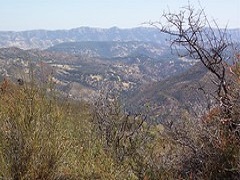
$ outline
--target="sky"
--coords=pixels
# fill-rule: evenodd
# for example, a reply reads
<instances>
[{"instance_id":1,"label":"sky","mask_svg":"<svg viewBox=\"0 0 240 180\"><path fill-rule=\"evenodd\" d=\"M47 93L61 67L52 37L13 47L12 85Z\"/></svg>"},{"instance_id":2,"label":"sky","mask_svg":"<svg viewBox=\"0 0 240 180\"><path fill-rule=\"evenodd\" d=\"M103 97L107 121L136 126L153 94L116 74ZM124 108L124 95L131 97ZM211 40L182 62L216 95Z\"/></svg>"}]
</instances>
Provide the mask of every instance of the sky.
<instances>
[{"instance_id":1,"label":"sky","mask_svg":"<svg viewBox=\"0 0 240 180\"><path fill-rule=\"evenodd\" d=\"M240 28L240 0L0 0L0 31L19 31L37 29L45 29L49 30L64 29L68 29L85 26L104 28L109 28L115 26L122 28L130 28L142 25L142 23L150 21L158 21L164 10L169 10L177 13L181 7L186 6L189 2L197 9L201 7L205 9L205 12L210 19L215 19L220 27L236 28Z\"/></svg>"}]
</instances>

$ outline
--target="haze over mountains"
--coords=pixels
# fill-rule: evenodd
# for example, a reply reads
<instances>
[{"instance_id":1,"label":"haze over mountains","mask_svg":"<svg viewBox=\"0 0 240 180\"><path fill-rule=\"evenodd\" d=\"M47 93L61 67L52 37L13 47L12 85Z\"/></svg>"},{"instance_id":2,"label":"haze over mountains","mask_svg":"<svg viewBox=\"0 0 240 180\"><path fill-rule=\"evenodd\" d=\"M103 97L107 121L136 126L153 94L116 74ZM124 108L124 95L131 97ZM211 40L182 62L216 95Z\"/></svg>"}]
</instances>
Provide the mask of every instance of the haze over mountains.
<instances>
[{"instance_id":1,"label":"haze over mountains","mask_svg":"<svg viewBox=\"0 0 240 180\"><path fill-rule=\"evenodd\" d=\"M7 77L15 81L20 78L27 80L27 76L23 75L28 72L29 65L33 65L38 79L43 83L51 75L53 80L56 84L57 89L62 95L69 96L75 99L83 99L88 101L99 96L99 93L104 90L116 91L120 92L128 104L133 104L138 107L143 107L147 104L151 104L152 112L156 114L162 111L162 115L166 120L167 114L176 115L184 110L193 111L200 107L202 102L206 106L204 95L195 91L201 82L206 84L208 75L204 68L198 64L195 60L184 58L179 58L176 54L172 53L167 40L169 37L161 33L156 28L144 28L122 29L116 28L104 29L84 27L68 30L58 30L54 31L40 30L17 32L0 32L0 65L0 73L2 78ZM240 38L240 29L234 29L228 31L232 39L239 42Z\"/></svg>"},{"instance_id":2,"label":"haze over mountains","mask_svg":"<svg viewBox=\"0 0 240 180\"><path fill-rule=\"evenodd\" d=\"M122 29L114 27L108 29L98 28L84 27L81 27L68 30L57 30L53 31L45 30L34 30L17 32L11 31L0 31L0 47L9 47L13 46L18 47L22 49L31 49L35 48L44 49L63 42L68 42L91 41L133 41L156 42L165 45L168 37L164 34L160 33L156 28L140 27L128 29ZM240 29L233 29L229 30L229 34L231 34L233 40L240 39Z\"/></svg>"},{"instance_id":3,"label":"haze over mountains","mask_svg":"<svg viewBox=\"0 0 240 180\"><path fill-rule=\"evenodd\" d=\"M86 27L77 28L68 30L58 30L54 31L42 30L37 30L17 32L0 32L0 47L6 47L13 46L18 47L24 49L29 49L36 48L45 49L54 45L64 42L68 42L91 41L137 41L152 42L165 43L165 35L161 34L157 29L153 28L146 28L142 27L129 29L120 29L116 27L111 28L107 29L96 28Z\"/></svg>"}]
</instances>

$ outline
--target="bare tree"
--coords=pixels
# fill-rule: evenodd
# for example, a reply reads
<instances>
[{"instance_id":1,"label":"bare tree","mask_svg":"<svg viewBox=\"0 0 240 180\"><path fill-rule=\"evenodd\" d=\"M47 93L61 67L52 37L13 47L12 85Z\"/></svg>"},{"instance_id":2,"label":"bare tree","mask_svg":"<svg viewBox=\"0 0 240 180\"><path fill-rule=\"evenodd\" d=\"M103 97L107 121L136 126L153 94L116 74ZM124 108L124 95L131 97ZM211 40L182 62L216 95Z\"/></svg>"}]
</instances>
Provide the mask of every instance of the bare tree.
<instances>
[{"instance_id":1,"label":"bare tree","mask_svg":"<svg viewBox=\"0 0 240 180\"><path fill-rule=\"evenodd\" d=\"M213 82L216 86L216 91L213 96L220 102L203 117L205 121L211 120L208 122L196 123L184 121L179 124L174 129L170 129L168 134L179 146L188 149L183 153L181 162L183 166L181 174L184 176L190 172L190 179L197 179L198 176L213 179L227 178L234 179L239 179L240 175L239 150L240 115L239 111L240 105L239 90L240 68L238 60L239 56L234 54L233 48L234 44L229 35L227 29L220 29L215 21L209 21L202 7L199 11L195 9L190 5L182 8L179 13L164 12L160 22L150 22L151 25L159 29L160 32L168 34L170 38L171 48L177 52L180 57L186 56L200 61L214 76ZM231 64L234 60L236 64Z\"/></svg>"},{"instance_id":2,"label":"bare tree","mask_svg":"<svg viewBox=\"0 0 240 180\"><path fill-rule=\"evenodd\" d=\"M215 21L210 22L205 14L204 9L196 10L190 5L187 6L182 8L179 13L164 12L160 22L150 22L150 26L151 25L157 28L162 32L167 34L170 36L171 48L177 52L181 57L186 56L193 58L202 62L202 63L215 77L213 81L217 88L215 97L218 101L221 109L223 113L223 119L231 119L232 115L233 106L235 101L238 97L230 91L232 81L229 77L228 70L229 66L228 62L234 55L231 56L229 52L229 47L234 46L227 31L227 28L223 29L220 29Z\"/></svg>"}]
</instances>

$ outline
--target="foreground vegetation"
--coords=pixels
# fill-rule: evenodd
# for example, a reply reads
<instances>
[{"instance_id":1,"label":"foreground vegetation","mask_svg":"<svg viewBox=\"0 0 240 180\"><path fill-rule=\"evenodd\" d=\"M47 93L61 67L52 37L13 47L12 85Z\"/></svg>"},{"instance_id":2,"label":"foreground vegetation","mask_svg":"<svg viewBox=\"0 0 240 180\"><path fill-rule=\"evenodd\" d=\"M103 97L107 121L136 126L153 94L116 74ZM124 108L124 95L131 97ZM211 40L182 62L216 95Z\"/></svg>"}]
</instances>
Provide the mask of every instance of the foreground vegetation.
<instances>
[{"instance_id":1,"label":"foreground vegetation","mask_svg":"<svg viewBox=\"0 0 240 180\"><path fill-rule=\"evenodd\" d=\"M239 133L229 128L229 122L233 120L238 121L239 115L237 103L233 111L235 119L222 119L222 112L217 106L199 120L192 119L187 112L183 113L180 121L172 125L154 123L154 119L150 119L146 112L142 114L129 112L122 107L120 100L115 96L102 96L92 105L67 99L60 98L52 88L51 83L47 85L40 85L33 80L27 83L16 84L6 79L1 82L0 103L0 179L100 179L238 179L240 175L240 154ZM238 65L232 68L238 77Z\"/></svg>"}]
</instances>

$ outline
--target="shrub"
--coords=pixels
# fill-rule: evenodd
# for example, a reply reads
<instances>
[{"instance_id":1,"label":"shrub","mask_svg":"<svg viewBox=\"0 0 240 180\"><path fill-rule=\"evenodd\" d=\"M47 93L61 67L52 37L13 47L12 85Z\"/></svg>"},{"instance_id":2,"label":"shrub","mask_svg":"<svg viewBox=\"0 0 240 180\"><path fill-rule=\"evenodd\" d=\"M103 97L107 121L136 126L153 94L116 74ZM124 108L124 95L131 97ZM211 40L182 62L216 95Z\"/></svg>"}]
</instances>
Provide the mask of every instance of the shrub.
<instances>
[{"instance_id":1,"label":"shrub","mask_svg":"<svg viewBox=\"0 0 240 180\"><path fill-rule=\"evenodd\" d=\"M0 174L1 178L6 179L56 179L58 175L59 167L63 155L62 147L61 132L59 128L59 124L64 117L61 107L57 105L51 92L46 93L47 89L40 88L32 82L21 86L15 84L5 79L1 84L0 103Z\"/></svg>"}]
</instances>

